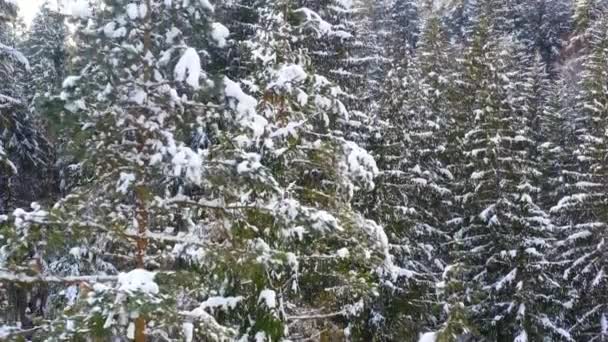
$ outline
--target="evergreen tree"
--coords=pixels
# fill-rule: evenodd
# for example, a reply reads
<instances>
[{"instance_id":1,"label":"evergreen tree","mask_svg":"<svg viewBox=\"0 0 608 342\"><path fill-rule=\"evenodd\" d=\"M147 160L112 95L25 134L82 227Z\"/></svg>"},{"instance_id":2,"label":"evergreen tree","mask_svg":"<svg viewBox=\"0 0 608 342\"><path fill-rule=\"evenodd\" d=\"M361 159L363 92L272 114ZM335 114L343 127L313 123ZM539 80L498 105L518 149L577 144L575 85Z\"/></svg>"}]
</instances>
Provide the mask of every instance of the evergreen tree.
<instances>
[{"instance_id":1,"label":"evergreen tree","mask_svg":"<svg viewBox=\"0 0 608 342\"><path fill-rule=\"evenodd\" d=\"M607 100L606 75L608 68L606 61L608 50L607 21L603 17L594 24L590 32L590 53L583 59L584 70L579 88L575 116L573 121L574 131L572 135L575 139L565 147L571 146L574 160L566 160L562 173L561 198L551 210L559 227L561 239L558 245L558 260L565 266L562 273L564 287L568 292L564 299L566 309L570 308L567 316L575 339L601 339L606 336L605 299L602 293L605 286L605 279L603 267L603 239L605 193L603 189L606 183L605 166L605 120Z\"/></svg>"},{"instance_id":2,"label":"evergreen tree","mask_svg":"<svg viewBox=\"0 0 608 342\"><path fill-rule=\"evenodd\" d=\"M4 80L0 85L0 140L3 147L3 164L11 166L0 171L0 212L6 212L18 206L27 205L48 190L46 182L34 181L35 178L41 180L48 176L49 158L50 150L46 139L37 126L26 106L25 89L28 85L24 82L25 76L30 68L27 58L15 47L17 44L15 22L17 7L12 1L0 2L0 57L0 78Z\"/></svg>"},{"instance_id":3,"label":"evergreen tree","mask_svg":"<svg viewBox=\"0 0 608 342\"><path fill-rule=\"evenodd\" d=\"M2 103L5 104L19 102L20 90L20 84L16 84L17 76L21 72L20 68L29 68L28 62L24 55L14 48L16 41L15 24L17 12L17 7L13 1L2 1L0 4L0 35L0 41L2 45L0 45L0 75L4 81L0 87L0 93L2 96Z\"/></svg>"},{"instance_id":4,"label":"evergreen tree","mask_svg":"<svg viewBox=\"0 0 608 342\"><path fill-rule=\"evenodd\" d=\"M418 44L417 55L408 62L403 79L395 77L395 90L382 117L385 126L381 127L382 141L375 151L382 172L368 208L372 216L386 226L400 263L414 272L413 277L406 282L387 286L384 302L379 303L372 313L375 320L371 326L378 335L390 340L417 336L419 332L436 327L442 314L442 305L436 299L435 284L441 282L441 276L448 261L445 248L449 245L450 232L445 229L445 223L449 217L449 210L452 206L451 193L447 186L452 176L442 160L446 148L450 101L454 95L451 88L449 64L449 45L439 17L430 17L424 26Z\"/></svg>"},{"instance_id":5,"label":"evergreen tree","mask_svg":"<svg viewBox=\"0 0 608 342\"><path fill-rule=\"evenodd\" d=\"M608 24L605 0L75 0L63 14L44 1L29 30L18 16L17 0L0 0L0 308L0 341L94 340L275 341L281 340L462 342L467 341L598 341L608 339L605 264L606 108L608 104Z\"/></svg>"},{"instance_id":6,"label":"evergreen tree","mask_svg":"<svg viewBox=\"0 0 608 342\"><path fill-rule=\"evenodd\" d=\"M579 34L584 34L593 24L598 17L601 11L602 0L574 0L573 20L574 24L575 32Z\"/></svg>"},{"instance_id":7,"label":"evergreen tree","mask_svg":"<svg viewBox=\"0 0 608 342\"><path fill-rule=\"evenodd\" d=\"M475 0L456 0L447 4L447 7L443 9L444 15L444 20L450 36L452 38L457 42L461 43L465 41L465 39L475 17Z\"/></svg>"},{"instance_id":8,"label":"evergreen tree","mask_svg":"<svg viewBox=\"0 0 608 342\"><path fill-rule=\"evenodd\" d=\"M228 30L214 19L214 6L208 2L172 3L148 0L139 4L113 1L101 5L91 17L85 16L77 30L96 52L78 74L66 78L63 84L66 109L81 115L84 130L82 168L87 180L47 212L35 207L33 212L16 211L2 233L5 245L18 247L6 254L7 264L15 269L28 260L19 251L36 250L36 257L50 263L36 278L20 273L11 275L13 282L59 282L64 299L55 294L53 315L43 322L36 338L125 336L140 341L152 339L244 339L269 340L319 333L332 326L339 335L362 310L376 290L378 278L396 279L405 272L394 264L383 229L354 211L349 204L355 189L372 187L377 168L372 158L356 144L332 133L329 124L344 113L344 106L336 97L339 89L326 78L315 73L305 52L291 46L301 32L298 16L283 16L285 8L293 15L299 11L288 2L263 2L259 8L259 29L247 44L251 50L250 75L239 81L221 75L222 61L211 58L222 53Z\"/></svg>"},{"instance_id":9,"label":"evergreen tree","mask_svg":"<svg viewBox=\"0 0 608 342\"><path fill-rule=\"evenodd\" d=\"M35 104L58 95L61 89L61 82L65 78L67 53L65 44L66 42L67 30L64 21L64 15L52 9L50 4L47 0L42 5L31 25L27 39L24 43L23 51L27 57L31 67L30 74L32 78L30 82L29 96Z\"/></svg>"},{"instance_id":10,"label":"evergreen tree","mask_svg":"<svg viewBox=\"0 0 608 342\"><path fill-rule=\"evenodd\" d=\"M561 51L563 47L564 41L572 30L572 4L567 1L560 1L542 0L544 1L530 2L529 6L525 7L523 12L527 19L527 39L533 42L534 50L538 50L543 58L544 63L551 69L556 62L561 58Z\"/></svg>"},{"instance_id":11,"label":"evergreen tree","mask_svg":"<svg viewBox=\"0 0 608 342\"><path fill-rule=\"evenodd\" d=\"M462 138L465 158L462 188L459 198L463 209L462 220L456 239L458 250L458 264L463 270L467 287L462 295L470 313L479 326L481 336L499 340L518 340L535 339L545 335L542 311L544 298L543 289L550 278L545 272L545 256L550 236L550 224L546 214L536 203L539 189L538 171L531 152L535 150L531 123L525 113L534 107L522 105L520 91L529 89L531 85L521 78L523 70L514 68L525 63L517 45L509 40L497 38L493 18L493 7L485 3L473 33L471 45L465 55L465 80L469 95L472 116L469 120L471 128Z\"/></svg>"}]
</instances>

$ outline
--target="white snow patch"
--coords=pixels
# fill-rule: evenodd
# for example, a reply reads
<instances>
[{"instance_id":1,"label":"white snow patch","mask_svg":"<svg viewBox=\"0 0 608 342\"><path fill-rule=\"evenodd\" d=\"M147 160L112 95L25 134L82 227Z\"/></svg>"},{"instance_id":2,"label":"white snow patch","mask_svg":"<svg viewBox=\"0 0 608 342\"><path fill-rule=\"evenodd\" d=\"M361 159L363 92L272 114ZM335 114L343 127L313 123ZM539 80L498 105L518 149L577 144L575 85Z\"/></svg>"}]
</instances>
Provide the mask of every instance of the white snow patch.
<instances>
[{"instance_id":1,"label":"white snow patch","mask_svg":"<svg viewBox=\"0 0 608 342\"><path fill-rule=\"evenodd\" d=\"M194 326L192 322L184 322L182 325L182 329L184 337L185 342L192 342L193 340L193 336Z\"/></svg>"},{"instance_id":2,"label":"white snow patch","mask_svg":"<svg viewBox=\"0 0 608 342\"><path fill-rule=\"evenodd\" d=\"M241 88L240 85L226 77L224 78L225 90L226 96L236 99L238 102L236 109L241 115L245 116L255 114L256 110L257 102L254 98L244 93Z\"/></svg>"},{"instance_id":3,"label":"white snow patch","mask_svg":"<svg viewBox=\"0 0 608 342\"><path fill-rule=\"evenodd\" d=\"M252 172L262 167L262 164L260 163L261 159L260 155L256 153L247 153L246 155L247 159L243 161L237 165L237 173L242 174Z\"/></svg>"},{"instance_id":4,"label":"white snow patch","mask_svg":"<svg viewBox=\"0 0 608 342\"><path fill-rule=\"evenodd\" d=\"M471 180L477 180L481 179L485 176L486 172L484 171L480 171L482 172L473 172L470 177Z\"/></svg>"},{"instance_id":5,"label":"white snow patch","mask_svg":"<svg viewBox=\"0 0 608 342\"><path fill-rule=\"evenodd\" d=\"M175 39L175 38L181 34L181 31L175 27L172 27L165 35L166 39L166 43L171 44Z\"/></svg>"},{"instance_id":6,"label":"white snow patch","mask_svg":"<svg viewBox=\"0 0 608 342\"><path fill-rule=\"evenodd\" d=\"M297 95L297 101L300 106L305 106L308 102L309 97L305 92L301 91L299 91Z\"/></svg>"},{"instance_id":7,"label":"white snow patch","mask_svg":"<svg viewBox=\"0 0 608 342\"><path fill-rule=\"evenodd\" d=\"M69 254L73 256L74 258L78 259L82 256L82 252L80 247L74 247L70 249Z\"/></svg>"},{"instance_id":8,"label":"white snow patch","mask_svg":"<svg viewBox=\"0 0 608 342\"><path fill-rule=\"evenodd\" d=\"M379 174L379 170L373 157L364 149L360 147L355 143L347 140L344 144L344 148L346 153L347 174L354 179L363 181L371 189L375 187L374 181L375 177Z\"/></svg>"},{"instance_id":9,"label":"white snow patch","mask_svg":"<svg viewBox=\"0 0 608 342\"><path fill-rule=\"evenodd\" d=\"M500 290L505 287L504 286L509 284L513 282L515 279L517 275L517 268L516 268L511 271L503 278L499 281L494 286L496 290Z\"/></svg>"},{"instance_id":10,"label":"white snow patch","mask_svg":"<svg viewBox=\"0 0 608 342\"><path fill-rule=\"evenodd\" d=\"M339 258L344 259L348 258L350 255L349 250L346 248L340 248L336 253L336 254Z\"/></svg>"},{"instance_id":11,"label":"white snow patch","mask_svg":"<svg viewBox=\"0 0 608 342\"><path fill-rule=\"evenodd\" d=\"M131 185L135 180L136 179L135 174L131 173L120 172L120 176L116 190L120 193L125 194L127 193L129 188Z\"/></svg>"},{"instance_id":12,"label":"white snow patch","mask_svg":"<svg viewBox=\"0 0 608 342\"><path fill-rule=\"evenodd\" d=\"M16 327L3 325L1 326L0 327L0 338L7 338L12 334L17 331L18 331L22 330L18 327Z\"/></svg>"},{"instance_id":13,"label":"white snow patch","mask_svg":"<svg viewBox=\"0 0 608 342\"><path fill-rule=\"evenodd\" d=\"M127 273L120 273L118 276L118 290L131 293L132 292L141 292L149 294L157 294L159 291L159 287L154 281L155 273L147 271L143 269L135 269Z\"/></svg>"},{"instance_id":14,"label":"white snow patch","mask_svg":"<svg viewBox=\"0 0 608 342\"><path fill-rule=\"evenodd\" d=\"M302 120L304 121L294 122L289 122L286 126L278 128L273 132L270 135L271 138L281 137L279 138L297 137L298 135L298 131L299 127L303 125L306 121Z\"/></svg>"},{"instance_id":15,"label":"white snow patch","mask_svg":"<svg viewBox=\"0 0 608 342\"><path fill-rule=\"evenodd\" d=\"M418 342L436 342L437 338L437 333L433 332L429 332L422 334L419 339Z\"/></svg>"},{"instance_id":16,"label":"white snow patch","mask_svg":"<svg viewBox=\"0 0 608 342\"><path fill-rule=\"evenodd\" d=\"M261 291L259 296L258 303L262 302L270 309L275 308L276 306L276 293L274 290L266 289Z\"/></svg>"},{"instance_id":17,"label":"white snow patch","mask_svg":"<svg viewBox=\"0 0 608 342\"><path fill-rule=\"evenodd\" d=\"M227 27L226 27L222 24L217 22L212 24L212 27L211 36L217 43L219 47L223 47L226 45L226 41L230 33Z\"/></svg>"},{"instance_id":18,"label":"white snow patch","mask_svg":"<svg viewBox=\"0 0 608 342\"><path fill-rule=\"evenodd\" d=\"M133 340L135 337L135 326L133 322L130 322L128 326L126 334L128 339L129 339Z\"/></svg>"},{"instance_id":19,"label":"white snow patch","mask_svg":"<svg viewBox=\"0 0 608 342\"><path fill-rule=\"evenodd\" d=\"M145 102L147 98L147 92L140 88L137 88L132 91L130 95L130 100L135 103L139 105L143 105Z\"/></svg>"},{"instance_id":20,"label":"white snow patch","mask_svg":"<svg viewBox=\"0 0 608 342\"><path fill-rule=\"evenodd\" d=\"M527 342L528 340L528 336L526 331L525 330L521 330L519 334L515 337L514 342Z\"/></svg>"},{"instance_id":21,"label":"white snow patch","mask_svg":"<svg viewBox=\"0 0 608 342\"><path fill-rule=\"evenodd\" d=\"M301 65L294 64L284 65L278 72L276 77L276 81L272 82L268 87L269 89L275 87L290 90L292 84L304 81L308 76Z\"/></svg>"},{"instance_id":22,"label":"white snow patch","mask_svg":"<svg viewBox=\"0 0 608 342\"><path fill-rule=\"evenodd\" d=\"M210 297L208 299L201 303L200 308L204 309L209 308L213 309L219 307L225 310L234 309L239 302L243 300L243 296L233 297L227 297L216 296Z\"/></svg>"},{"instance_id":23,"label":"white snow patch","mask_svg":"<svg viewBox=\"0 0 608 342\"><path fill-rule=\"evenodd\" d=\"M188 47L184 52L180 59L176 65L174 70L175 76L178 81L184 81L191 86L196 89L198 89L200 85L199 82L202 72L201 64L199 55L194 48Z\"/></svg>"},{"instance_id":24,"label":"white snow patch","mask_svg":"<svg viewBox=\"0 0 608 342\"><path fill-rule=\"evenodd\" d=\"M184 173L187 180L195 184L200 184L202 181L203 165L203 161L200 155L190 148L185 146L180 146L172 157L173 173L175 177L180 177Z\"/></svg>"},{"instance_id":25,"label":"white snow patch","mask_svg":"<svg viewBox=\"0 0 608 342\"><path fill-rule=\"evenodd\" d=\"M592 282L592 287L596 287L600 284L604 277L604 273L603 269L601 269L596 276Z\"/></svg>"},{"instance_id":26,"label":"white snow patch","mask_svg":"<svg viewBox=\"0 0 608 342\"><path fill-rule=\"evenodd\" d=\"M232 105L239 115L239 119L242 124L252 129L255 138L260 137L264 132L268 121L263 117L256 113L257 101L251 96L244 93L239 84L231 80L227 77L224 77L225 93L226 97L236 101L236 106Z\"/></svg>"},{"instance_id":27,"label":"white snow patch","mask_svg":"<svg viewBox=\"0 0 608 342\"><path fill-rule=\"evenodd\" d=\"M111 21L104 26L103 31L105 36L110 38L113 37L114 31L115 31L116 23L112 21Z\"/></svg>"},{"instance_id":28,"label":"white snow patch","mask_svg":"<svg viewBox=\"0 0 608 342\"><path fill-rule=\"evenodd\" d=\"M586 230L585 230L572 234L567 237L567 240L571 241L575 241L580 239L584 239L589 237L593 235L590 231Z\"/></svg>"},{"instance_id":29,"label":"white snow patch","mask_svg":"<svg viewBox=\"0 0 608 342\"><path fill-rule=\"evenodd\" d=\"M312 23L316 28L319 35L331 34L333 32L331 24L323 19L318 13L308 8L303 7L303 8L298 9L294 12L304 14L308 23Z\"/></svg>"},{"instance_id":30,"label":"white snow patch","mask_svg":"<svg viewBox=\"0 0 608 342\"><path fill-rule=\"evenodd\" d=\"M199 2L203 8L208 10L212 12L215 10L214 6L207 0L199 0Z\"/></svg>"},{"instance_id":31,"label":"white snow patch","mask_svg":"<svg viewBox=\"0 0 608 342\"><path fill-rule=\"evenodd\" d=\"M262 331L260 331L256 333L254 337L255 341L256 342L263 342L267 341L266 333Z\"/></svg>"},{"instance_id":32,"label":"white snow patch","mask_svg":"<svg viewBox=\"0 0 608 342\"><path fill-rule=\"evenodd\" d=\"M38 223L43 224L48 215L48 212L41 209L40 205L35 202L30 205L33 211L28 212L20 208L18 208L13 211L14 221L15 226L19 228L24 227L32 223Z\"/></svg>"},{"instance_id":33,"label":"white snow patch","mask_svg":"<svg viewBox=\"0 0 608 342\"><path fill-rule=\"evenodd\" d=\"M138 4L134 3L130 3L126 5L126 10L128 17L132 20L139 18L139 11Z\"/></svg>"},{"instance_id":34,"label":"white snow patch","mask_svg":"<svg viewBox=\"0 0 608 342\"><path fill-rule=\"evenodd\" d=\"M80 80L80 76L67 76L62 83L62 87L65 88L70 88L75 87L77 82Z\"/></svg>"},{"instance_id":35,"label":"white snow patch","mask_svg":"<svg viewBox=\"0 0 608 342\"><path fill-rule=\"evenodd\" d=\"M72 2L70 9L70 13L74 16L78 17L82 19L86 19L90 17L92 14L92 9L90 8L89 1L87 0L77 0Z\"/></svg>"}]
</instances>

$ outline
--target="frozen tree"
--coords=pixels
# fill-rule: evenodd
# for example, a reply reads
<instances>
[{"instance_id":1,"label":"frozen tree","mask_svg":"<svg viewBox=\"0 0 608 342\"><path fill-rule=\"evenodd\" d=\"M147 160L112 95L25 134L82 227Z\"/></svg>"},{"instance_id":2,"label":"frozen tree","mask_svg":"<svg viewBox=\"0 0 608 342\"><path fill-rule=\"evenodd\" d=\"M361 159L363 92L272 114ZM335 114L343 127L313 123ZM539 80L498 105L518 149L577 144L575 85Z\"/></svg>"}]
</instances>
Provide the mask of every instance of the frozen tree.
<instances>
[{"instance_id":1,"label":"frozen tree","mask_svg":"<svg viewBox=\"0 0 608 342\"><path fill-rule=\"evenodd\" d=\"M522 78L525 72L517 67L525 63L525 56L516 43L493 36L497 33L493 24L493 6L482 7L472 37L471 45L465 54L465 84L470 101L470 129L462 136L465 160L462 165L464 178L458 200L462 207L462 219L455 237L458 247L457 262L465 276L463 300L475 321L479 323L480 335L497 339L517 340L526 337L546 335L543 311L545 298L543 289L551 283L552 278L546 266L546 253L551 240L551 224L547 215L537 203L540 181L535 158L536 142L532 136L533 123L525 114L534 108L531 103L522 102L522 94L526 94L533 86L530 79Z\"/></svg>"},{"instance_id":2,"label":"frozen tree","mask_svg":"<svg viewBox=\"0 0 608 342\"><path fill-rule=\"evenodd\" d=\"M4 276L17 282L62 283L61 292L55 294L53 314L40 328L39 337L82 336L100 337L123 336L140 341L159 338L179 339L239 339L276 340L286 337L320 333L327 323L342 332L345 318L355 319L375 292L379 278L397 279L407 272L394 264L383 228L354 211L349 203L355 191L372 188L377 168L373 159L358 145L331 131L330 123L348 113L338 98L339 88L313 70L307 55L290 44L303 32L301 20L283 16L283 10L316 15L284 2L259 3L259 29L245 44L250 51L246 78L232 80L220 73L223 61L212 56L221 55L230 31L215 19L215 7L209 2L171 3L152 0L140 3L118 3L111 1L82 17L77 32L93 59L77 61L83 68L63 81L65 109L81 116L86 138L80 142L84 153L80 162L85 180L47 212L35 207L33 212L15 211L7 227L7 245L35 251L49 265L34 279L20 273ZM7 255L13 269L27 260L16 252ZM59 237L70 242L57 244ZM58 310L63 303L69 310Z\"/></svg>"},{"instance_id":3,"label":"frozen tree","mask_svg":"<svg viewBox=\"0 0 608 342\"><path fill-rule=\"evenodd\" d=\"M561 274L567 294L564 299L565 305L573 306L573 316L569 316L572 331L576 339L600 339L606 334L605 323L605 300L601 294L605 281L602 258L604 215L603 203L605 195L603 190L606 179L604 168L605 150L605 133L604 120L607 93L605 84L607 43L606 28L606 19L601 19L594 24L590 31L590 44L589 53L583 59L584 70L580 84L574 121L573 141L564 146L576 159L566 159L562 171L561 198L551 210L558 225L561 238L558 244L558 258L564 266Z\"/></svg>"},{"instance_id":4,"label":"frozen tree","mask_svg":"<svg viewBox=\"0 0 608 342\"><path fill-rule=\"evenodd\" d=\"M29 32L23 48L24 53L28 59L31 68L30 73L32 79L30 83L33 87L29 91L29 96L35 104L59 95L67 67L66 62L67 57L66 44L67 29L64 22L64 15L52 9L50 4L47 0L41 7L39 12L34 19Z\"/></svg>"},{"instance_id":5,"label":"frozen tree","mask_svg":"<svg viewBox=\"0 0 608 342\"><path fill-rule=\"evenodd\" d=\"M18 15L17 0L0 0L0 308L0 340L271 341L319 340L324 341L600 341L607 338L604 256L606 184L607 26L605 0L76 0L63 9L53 1L43 3L28 30Z\"/></svg>"}]
</instances>

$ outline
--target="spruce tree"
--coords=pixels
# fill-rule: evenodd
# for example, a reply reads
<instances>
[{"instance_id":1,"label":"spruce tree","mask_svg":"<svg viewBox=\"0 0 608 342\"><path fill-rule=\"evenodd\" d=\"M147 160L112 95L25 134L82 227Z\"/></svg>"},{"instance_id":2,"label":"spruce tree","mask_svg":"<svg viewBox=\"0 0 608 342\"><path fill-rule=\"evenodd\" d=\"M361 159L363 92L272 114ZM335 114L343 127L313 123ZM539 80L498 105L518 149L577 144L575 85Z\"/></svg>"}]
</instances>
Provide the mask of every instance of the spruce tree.
<instances>
[{"instance_id":1,"label":"spruce tree","mask_svg":"<svg viewBox=\"0 0 608 342\"><path fill-rule=\"evenodd\" d=\"M55 283L52 315L38 325L37 338L83 337L104 338L125 336L138 341L159 339L210 340L243 339L274 340L324 332L329 327L342 336L376 292L378 279L396 279L406 272L394 264L383 228L354 211L349 203L358 188L371 188L377 169L373 160L362 148L332 131L329 124L346 111L337 97L338 88L325 77L314 72L307 54L291 45L301 32L298 10L288 2L260 2L258 32L245 44L250 48L249 75L235 81L221 74L223 58L213 59L224 52L227 29L214 20L215 6L208 2L176 3L149 0L139 4L109 1L84 17L76 31L91 57L78 72L63 81L65 108L82 117L81 166L86 179L48 212L34 206L33 211L16 211L4 225L3 236L7 246L19 246L7 254L7 266L17 270L29 259L18 251L36 250L36 258L50 264L34 276L18 272L2 276L17 283Z\"/></svg>"},{"instance_id":2,"label":"spruce tree","mask_svg":"<svg viewBox=\"0 0 608 342\"><path fill-rule=\"evenodd\" d=\"M23 44L23 50L31 66L31 74L32 80L28 82L30 87L28 96L34 104L39 104L36 108L41 108L40 104L46 100L59 95L67 67L66 62L67 56L66 45L67 29L64 22L64 15L58 12L58 9L52 9L50 3L47 1L42 4L40 10L34 18L29 31L27 39Z\"/></svg>"},{"instance_id":3,"label":"spruce tree","mask_svg":"<svg viewBox=\"0 0 608 342\"><path fill-rule=\"evenodd\" d=\"M450 218L449 210L452 206L451 193L447 186L452 176L444 163L444 153L446 149L450 102L454 94L451 88L449 63L449 43L439 17L430 17L425 24L419 39L417 55L410 59L405 55L403 60L395 59L395 65L400 65L389 74L395 82L393 93L387 92L388 97L381 117L383 124L379 129L382 139L375 149L382 172L368 208L372 217L385 224L399 261L406 267L413 271L411 279L386 288L385 298L375 308L370 328L379 336L388 339L402 339L436 327L443 315L443 305L437 300L435 284L441 282L441 276L448 263L447 248L451 236L444 223ZM400 295L393 295L398 291Z\"/></svg>"},{"instance_id":4,"label":"spruce tree","mask_svg":"<svg viewBox=\"0 0 608 342\"><path fill-rule=\"evenodd\" d=\"M606 336L605 298L602 294L605 286L605 279L603 267L603 232L605 224L603 203L605 202L605 193L603 189L606 183L605 166L605 120L607 100L607 92L605 82L608 66L606 62L608 49L607 22L603 16L590 28L590 46L588 55L583 58L584 70L580 84L575 115L573 119L574 130L572 136L576 139L569 144L574 158L563 167L561 190L563 195L551 210L558 225L561 238L558 244L558 259L564 267L562 275L564 287L568 291L563 300L571 310L566 311L572 333L575 339L600 339Z\"/></svg>"},{"instance_id":5,"label":"spruce tree","mask_svg":"<svg viewBox=\"0 0 608 342\"><path fill-rule=\"evenodd\" d=\"M515 68L525 63L517 44L499 37L494 24L494 7L490 2L482 3L470 46L465 55L465 84L469 92L470 120L471 129L463 135L464 156L462 188L458 198L463 210L460 228L455 236L458 248L457 263L464 273L466 287L462 297L482 336L500 340L512 340L541 337L545 334L542 316L543 289L549 277L545 272L545 255L549 239L550 223L544 211L536 204L539 187L538 171L534 159L535 143L532 133L532 124L525 113L534 108L521 102L522 94L526 94L531 86L526 79L522 79L523 70Z\"/></svg>"}]
</instances>

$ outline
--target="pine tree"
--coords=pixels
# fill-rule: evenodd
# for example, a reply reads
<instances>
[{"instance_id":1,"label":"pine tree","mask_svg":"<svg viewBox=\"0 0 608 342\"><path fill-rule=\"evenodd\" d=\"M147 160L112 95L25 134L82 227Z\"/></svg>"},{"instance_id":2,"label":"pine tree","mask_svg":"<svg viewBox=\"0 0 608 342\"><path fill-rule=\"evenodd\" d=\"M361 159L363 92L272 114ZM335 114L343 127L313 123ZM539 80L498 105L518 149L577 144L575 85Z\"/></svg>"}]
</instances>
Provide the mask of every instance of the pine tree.
<instances>
[{"instance_id":1,"label":"pine tree","mask_svg":"<svg viewBox=\"0 0 608 342\"><path fill-rule=\"evenodd\" d=\"M334 128L342 132L345 138L365 146L373 130L372 123L377 112L377 101L379 90L376 82L381 78L382 68L386 61L381 55L377 34L373 27L375 18L373 12L378 6L377 1L346 1L334 0L325 2L309 1L298 1L296 6L301 6L297 11L303 20L301 27L307 34L301 43L301 47L310 51L311 62L318 71L340 87L340 98L348 109L349 115L339 119L334 124Z\"/></svg>"},{"instance_id":2,"label":"pine tree","mask_svg":"<svg viewBox=\"0 0 608 342\"><path fill-rule=\"evenodd\" d=\"M605 286L605 279L603 267L603 233L605 211L603 207L605 196L603 189L606 183L605 166L605 121L607 98L605 79L608 68L606 61L608 50L608 39L606 34L607 22L603 17L595 23L590 31L590 52L583 60L584 70L581 81L573 120L574 130L572 136L575 140L566 144L572 148L574 160L566 160L562 173L563 183L561 187L563 195L551 210L559 227L561 239L558 245L558 259L564 266L562 278L568 292L564 299L564 308L571 308L567 316L575 339L600 339L606 336L605 299L602 294Z\"/></svg>"},{"instance_id":3,"label":"pine tree","mask_svg":"<svg viewBox=\"0 0 608 342\"><path fill-rule=\"evenodd\" d=\"M15 44L15 28L14 23L16 19L17 11L17 6L11 1L2 1L0 4L0 29L0 41L2 45L0 45L0 63L0 75L4 81L0 87L0 93L2 96L2 104L6 104L19 102L20 89L19 84L15 84L17 74L21 72L20 68L29 68L29 64L23 54L14 48Z\"/></svg>"},{"instance_id":4,"label":"pine tree","mask_svg":"<svg viewBox=\"0 0 608 342\"><path fill-rule=\"evenodd\" d=\"M8 214L18 207L29 206L31 202L47 200L51 192L49 174L49 147L46 139L32 119L26 105L23 76L29 69L28 61L23 54L14 47L17 43L14 21L18 9L13 1L0 1L0 77L3 81L0 87L0 225L7 220ZM0 287L0 303L5 309L0 319L10 325L19 325L24 330L32 327L32 317L41 315L45 293L45 286L25 286L13 283ZM9 264L7 255L11 252L20 253L27 257L34 256L36 251L21 249L19 243L10 247L4 242L0 252L0 268L4 269Z\"/></svg>"},{"instance_id":5,"label":"pine tree","mask_svg":"<svg viewBox=\"0 0 608 342\"><path fill-rule=\"evenodd\" d=\"M550 83L546 83L546 87L544 93L545 99L543 102L542 111L538 123L538 135L539 139L538 154L539 160L545 181L542 183L541 200L544 208L551 208L560 198L560 189L562 183L560 179L562 170L571 164L573 133L568 127L568 119L566 110L567 102L567 96L564 80L560 78Z\"/></svg>"},{"instance_id":6,"label":"pine tree","mask_svg":"<svg viewBox=\"0 0 608 342\"><path fill-rule=\"evenodd\" d=\"M437 300L435 289L448 262L445 248L449 245L450 233L444 226L449 217L449 210L452 206L451 193L447 187L452 175L445 166L443 158L446 147L450 104L453 94L450 80L449 57L449 44L439 17L430 17L425 24L419 39L417 55L405 63L408 67L394 70L395 91L385 104L383 116L384 125L379 131L383 139L375 150L382 172L368 208L372 216L386 226L399 261L407 268L413 271L414 276L406 282L391 285L387 290L385 301L378 304L371 316L377 321L369 326L375 333L387 339L402 339L436 327L442 315L442 305ZM397 77L404 71L404 79ZM395 296L397 290L400 294Z\"/></svg>"},{"instance_id":7,"label":"pine tree","mask_svg":"<svg viewBox=\"0 0 608 342\"><path fill-rule=\"evenodd\" d=\"M523 14L526 18L526 33L525 38L533 44L533 50L539 51L545 64L551 69L554 64L561 58L560 54L563 47L563 42L572 30L572 6L571 2L565 1L559 1L544 0L536 2L528 2L523 8Z\"/></svg>"},{"instance_id":8,"label":"pine tree","mask_svg":"<svg viewBox=\"0 0 608 342\"><path fill-rule=\"evenodd\" d=\"M476 8L474 0L455 0L455 1L448 3L447 7L442 9L444 13L444 19L450 37L454 39L456 42L461 43L465 41L465 39L475 17L475 10Z\"/></svg>"},{"instance_id":9,"label":"pine tree","mask_svg":"<svg viewBox=\"0 0 608 342\"><path fill-rule=\"evenodd\" d=\"M580 34L584 34L592 25L597 18L600 10L599 6L602 1L594 0L574 0L573 23L574 21L575 32Z\"/></svg>"},{"instance_id":10,"label":"pine tree","mask_svg":"<svg viewBox=\"0 0 608 342\"><path fill-rule=\"evenodd\" d=\"M605 0L98 0L77 0L63 16L46 1L28 31L19 16L15 0L0 0L0 308L0 340L185 340L450 341L596 341L608 339L604 259L606 122L608 63L608 24Z\"/></svg>"},{"instance_id":11,"label":"pine tree","mask_svg":"<svg viewBox=\"0 0 608 342\"><path fill-rule=\"evenodd\" d=\"M337 98L338 90L327 78L314 72L307 54L291 45L302 33L298 16L282 17L285 9L293 15L299 10L287 2L260 2L258 30L246 45L250 47L249 75L236 81L221 74L223 59L212 59L225 48L226 28L214 20L214 6L208 2L172 3L150 0L140 4L109 1L90 17L85 16L76 32L96 51L79 72L63 81L65 108L81 116L84 130L82 168L87 180L56 204L52 211L16 212L5 229L6 245L36 250L39 257L50 263L41 276L29 277L21 273L4 276L18 283L51 282L65 285L55 295L53 314L40 327L38 338L127 336L138 341L157 338L176 339L246 339L271 340L318 333L332 326L338 335L356 318L376 291L378 278L397 279L404 271L394 264L383 228L354 211L349 204L356 189L371 188L377 170L373 159L358 145L332 132L329 124L346 110ZM9 265L20 266L28 259L16 252L8 254Z\"/></svg>"},{"instance_id":12,"label":"pine tree","mask_svg":"<svg viewBox=\"0 0 608 342\"><path fill-rule=\"evenodd\" d=\"M489 2L480 8L480 15L473 33L471 45L465 55L465 80L470 99L467 103L474 116L469 117L471 128L463 137L464 156L462 191L459 196L463 211L460 229L455 236L458 248L457 263L464 273L466 286L462 297L475 322L478 322L481 336L499 340L534 338L545 335L542 312L543 289L549 278L544 267L550 227L548 217L536 203L539 190L538 170L534 161L535 142L532 133L532 124L525 113L534 108L521 102L522 94L526 94L531 86L527 80L520 78L524 71L515 67L525 64L525 56L517 52L523 50L510 40L500 38L493 24L494 7Z\"/></svg>"},{"instance_id":13,"label":"pine tree","mask_svg":"<svg viewBox=\"0 0 608 342\"><path fill-rule=\"evenodd\" d=\"M22 205L28 205L44 192L49 190L46 183L38 181L34 182L34 179L43 179L49 175L45 172L49 166L49 147L46 139L39 129L27 108L25 92L26 85L24 81L25 75L30 69L27 58L15 47L17 43L16 39L15 18L17 11L16 6L12 1L0 3L0 61L0 78L4 80L0 85L0 140L2 145L3 155L2 162L5 166L0 174L0 211L5 212Z\"/></svg>"},{"instance_id":14,"label":"pine tree","mask_svg":"<svg viewBox=\"0 0 608 342\"><path fill-rule=\"evenodd\" d=\"M64 21L64 15L55 10L51 9L51 4L47 1L41 5L40 10L32 22L27 39L23 44L23 50L29 61L31 68L31 74L32 80L28 83L32 86L29 90L29 96L34 104L43 102L55 96L59 95L61 88L61 83L64 78L67 67L66 64L67 53L65 44L66 42L67 30ZM40 108L40 104L36 107Z\"/></svg>"}]
</instances>

